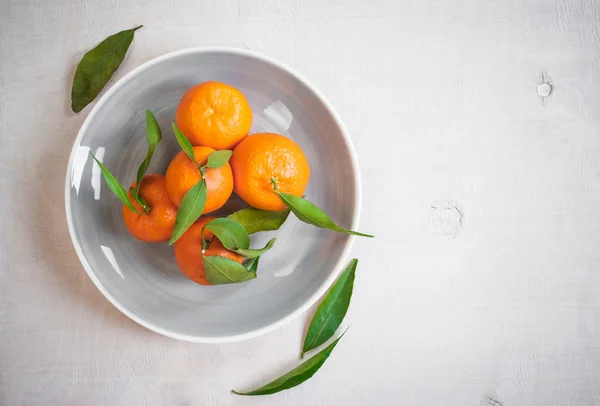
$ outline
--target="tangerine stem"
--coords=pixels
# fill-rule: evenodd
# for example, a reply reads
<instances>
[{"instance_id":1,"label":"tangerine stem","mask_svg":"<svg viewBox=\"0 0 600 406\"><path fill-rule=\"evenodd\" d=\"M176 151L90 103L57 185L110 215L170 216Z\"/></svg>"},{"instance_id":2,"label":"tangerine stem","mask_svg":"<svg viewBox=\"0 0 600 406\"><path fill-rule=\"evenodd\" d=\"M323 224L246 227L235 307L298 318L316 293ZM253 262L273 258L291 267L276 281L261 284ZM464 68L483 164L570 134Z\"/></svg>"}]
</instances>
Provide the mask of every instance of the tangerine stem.
<instances>
[{"instance_id":1,"label":"tangerine stem","mask_svg":"<svg viewBox=\"0 0 600 406\"><path fill-rule=\"evenodd\" d=\"M274 187L274 191L276 191L277 193L278 187L278 179L276 177L272 177L271 180L272 183Z\"/></svg>"},{"instance_id":2,"label":"tangerine stem","mask_svg":"<svg viewBox=\"0 0 600 406\"><path fill-rule=\"evenodd\" d=\"M147 214L149 213L151 208L148 205L143 198L139 195L139 191L135 188L131 187L129 191L132 195L133 196L135 201L142 206L144 213ZM137 211L134 213L138 214Z\"/></svg>"}]
</instances>

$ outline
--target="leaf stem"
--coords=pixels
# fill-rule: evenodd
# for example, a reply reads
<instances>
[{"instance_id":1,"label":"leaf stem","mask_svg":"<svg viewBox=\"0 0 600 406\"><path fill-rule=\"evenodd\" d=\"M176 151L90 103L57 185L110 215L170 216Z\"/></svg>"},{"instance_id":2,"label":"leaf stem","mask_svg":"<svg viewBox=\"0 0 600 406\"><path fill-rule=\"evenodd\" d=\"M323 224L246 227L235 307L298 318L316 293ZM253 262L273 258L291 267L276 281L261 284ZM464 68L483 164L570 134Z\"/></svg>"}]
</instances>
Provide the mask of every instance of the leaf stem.
<instances>
[{"instance_id":1,"label":"leaf stem","mask_svg":"<svg viewBox=\"0 0 600 406\"><path fill-rule=\"evenodd\" d=\"M139 29L143 27L143 25L140 25L132 29L133 33L134 32Z\"/></svg>"},{"instance_id":2,"label":"leaf stem","mask_svg":"<svg viewBox=\"0 0 600 406\"><path fill-rule=\"evenodd\" d=\"M148 214L150 211L150 207L144 202L136 201L142 206L143 212L142 214Z\"/></svg>"},{"instance_id":3,"label":"leaf stem","mask_svg":"<svg viewBox=\"0 0 600 406\"><path fill-rule=\"evenodd\" d=\"M144 213L147 214L149 213L151 208L148 205L143 198L139 195L139 190L138 192L137 188L130 187L129 191L134 198L135 201L142 206Z\"/></svg>"}]
</instances>

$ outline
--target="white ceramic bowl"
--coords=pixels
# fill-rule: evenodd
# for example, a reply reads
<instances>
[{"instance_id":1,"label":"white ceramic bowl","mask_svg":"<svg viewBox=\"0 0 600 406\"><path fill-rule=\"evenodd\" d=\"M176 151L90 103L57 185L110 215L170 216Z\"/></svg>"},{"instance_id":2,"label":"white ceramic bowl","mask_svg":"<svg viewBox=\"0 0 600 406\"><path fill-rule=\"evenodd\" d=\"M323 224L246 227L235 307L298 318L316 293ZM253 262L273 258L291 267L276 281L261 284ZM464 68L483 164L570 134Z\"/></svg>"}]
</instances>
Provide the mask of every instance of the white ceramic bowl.
<instances>
[{"instance_id":1,"label":"white ceramic bowl","mask_svg":"<svg viewBox=\"0 0 600 406\"><path fill-rule=\"evenodd\" d=\"M76 251L83 266L100 291L122 312L140 324L158 333L178 339L197 342L224 342L250 338L279 327L307 309L324 294L347 263L347 258L353 237L313 227L298 221L292 214L280 230L252 235L252 246L261 246L273 236L278 237L274 248L262 257L257 279L242 284L207 287L195 284L179 272L171 248L165 243L151 244L135 240L127 231L122 221L121 202L111 193L89 155L91 150L125 186L134 180L137 167L146 155L145 110L149 109L155 114L164 134L148 173L164 173L170 160L179 150L170 124L175 120L175 109L184 92L195 84L210 80L225 82L240 89L248 98L254 114L252 132L278 132L295 140L305 152L311 167L311 178L305 196L329 213L339 225L357 229L360 209L360 184L357 162L351 141L337 114L321 93L294 71L271 59L244 50L215 48L198 48L174 52L155 59L137 68L115 84L95 105L77 135L69 161L66 179L65 200L68 226ZM234 200L227 207L231 210L240 205Z\"/></svg>"}]
</instances>

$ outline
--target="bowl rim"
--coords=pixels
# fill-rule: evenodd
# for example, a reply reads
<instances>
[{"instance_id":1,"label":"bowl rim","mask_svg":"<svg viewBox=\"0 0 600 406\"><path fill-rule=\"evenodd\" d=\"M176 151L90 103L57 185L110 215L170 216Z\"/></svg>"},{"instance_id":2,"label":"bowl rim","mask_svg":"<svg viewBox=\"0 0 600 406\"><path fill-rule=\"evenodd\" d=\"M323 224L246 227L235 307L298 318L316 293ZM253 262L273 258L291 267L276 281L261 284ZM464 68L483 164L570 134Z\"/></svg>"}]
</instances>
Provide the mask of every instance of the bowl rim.
<instances>
[{"instance_id":1,"label":"bowl rim","mask_svg":"<svg viewBox=\"0 0 600 406\"><path fill-rule=\"evenodd\" d=\"M86 259L74 229L70 199L72 186L70 181L75 154L80 145L83 137L98 111L131 79L146 70L167 60L189 54L223 53L232 54L255 59L271 65L284 71L292 76L312 91L322 103L332 116L341 133L349 152L353 175L355 180L354 210L351 227L355 231L358 227L361 210L361 182L357 154L348 132L339 115L332 105L320 91L298 72L286 65L272 58L253 51L232 47L218 46L194 47L169 52L154 58L144 63L127 73L107 90L95 104L82 124L74 141L68 162L65 180L65 209L69 234L78 257L86 272L94 284L110 303L125 315L147 329L168 337L183 341L199 343L223 343L240 341L260 336L287 324L309 309L324 295L340 274L348 257L355 239L355 235L349 235L342 253L334 266L333 270L327 278L306 301L282 318L262 327L242 333L222 336L208 336L181 334L169 330L149 322L129 309L114 298L98 279Z\"/></svg>"}]
</instances>

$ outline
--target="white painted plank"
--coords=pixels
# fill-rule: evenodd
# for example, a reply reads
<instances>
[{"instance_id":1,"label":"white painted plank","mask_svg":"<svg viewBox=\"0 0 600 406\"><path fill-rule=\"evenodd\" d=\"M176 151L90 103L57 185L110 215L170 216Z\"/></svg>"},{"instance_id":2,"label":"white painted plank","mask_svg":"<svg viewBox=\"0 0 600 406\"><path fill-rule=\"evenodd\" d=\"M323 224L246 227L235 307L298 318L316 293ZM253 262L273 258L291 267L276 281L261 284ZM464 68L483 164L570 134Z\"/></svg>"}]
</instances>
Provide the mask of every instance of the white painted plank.
<instances>
[{"instance_id":1,"label":"white painted plank","mask_svg":"<svg viewBox=\"0 0 600 406\"><path fill-rule=\"evenodd\" d=\"M38 0L5 0L0 7L0 382L0 404L13 405L462 405L495 405L488 397L505 405L600 405L600 191L600 3L596 1L472 1L316 0L140 1L63 0L60 5ZM86 277L71 247L63 213L63 180L71 144L88 110L76 116L69 110L70 85L76 64L84 52L109 34L142 23L146 27L137 33L133 49L111 83L145 61L169 51L192 46L227 45L255 50L279 59L303 73L324 92L343 117L356 145L362 168L364 197L361 229L377 235L375 241L358 241L352 253L361 259L352 306L347 321L352 327L323 369L307 384L272 397L250 399L233 397L230 388L246 388L276 376L296 363L306 317L263 337L230 345L194 345L163 338L136 325L109 304ZM430 223L431 206L445 201L457 207L464 216L462 226L451 240ZM550 78L555 90L543 103L536 91L542 72Z\"/></svg>"}]
</instances>

